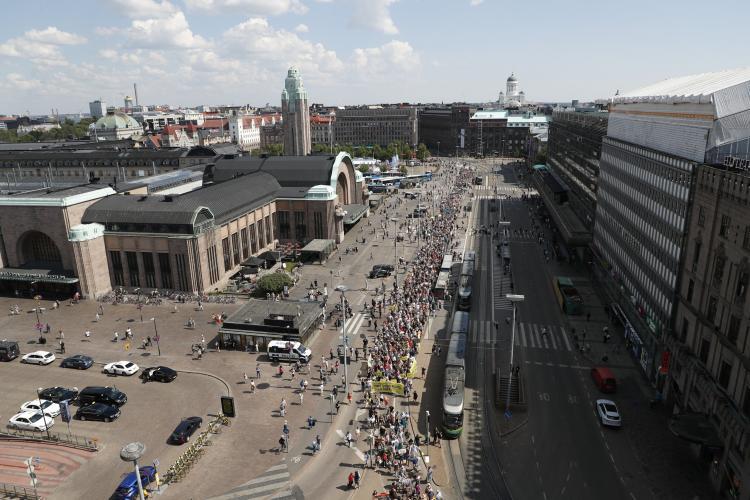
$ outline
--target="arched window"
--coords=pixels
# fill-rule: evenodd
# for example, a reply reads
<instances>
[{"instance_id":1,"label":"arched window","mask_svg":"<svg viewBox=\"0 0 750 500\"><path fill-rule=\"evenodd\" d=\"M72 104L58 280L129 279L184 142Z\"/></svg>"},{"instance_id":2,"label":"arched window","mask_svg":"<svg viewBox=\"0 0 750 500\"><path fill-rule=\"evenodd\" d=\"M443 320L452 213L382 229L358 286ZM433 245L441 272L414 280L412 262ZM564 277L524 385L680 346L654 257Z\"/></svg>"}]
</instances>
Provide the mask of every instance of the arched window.
<instances>
[{"instance_id":1,"label":"arched window","mask_svg":"<svg viewBox=\"0 0 750 500\"><path fill-rule=\"evenodd\" d=\"M20 240L21 253L20 253L22 264L55 268L62 268L62 259L58 247L50 237L39 231L29 231L22 236Z\"/></svg>"}]
</instances>

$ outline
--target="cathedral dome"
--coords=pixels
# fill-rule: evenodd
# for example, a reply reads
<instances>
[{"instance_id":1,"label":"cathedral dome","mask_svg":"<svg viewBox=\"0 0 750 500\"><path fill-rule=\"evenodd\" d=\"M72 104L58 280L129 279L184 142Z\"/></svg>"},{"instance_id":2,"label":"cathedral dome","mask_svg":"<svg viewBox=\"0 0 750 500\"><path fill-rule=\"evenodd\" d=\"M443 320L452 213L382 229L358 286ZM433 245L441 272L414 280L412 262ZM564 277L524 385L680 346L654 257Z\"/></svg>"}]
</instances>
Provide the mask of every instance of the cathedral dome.
<instances>
[{"instance_id":1,"label":"cathedral dome","mask_svg":"<svg viewBox=\"0 0 750 500\"><path fill-rule=\"evenodd\" d=\"M141 125L134 119L130 116L120 111L108 111L106 115L98 119L95 125L96 130L132 129L141 129Z\"/></svg>"},{"instance_id":2,"label":"cathedral dome","mask_svg":"<svg viewBox=\"0 0 750 500\"><path fill-rule=\"evenodd\" d=\"M517 80L513 73L507 78L507 82L516 82Z\"/></svg>"}]
</instances>

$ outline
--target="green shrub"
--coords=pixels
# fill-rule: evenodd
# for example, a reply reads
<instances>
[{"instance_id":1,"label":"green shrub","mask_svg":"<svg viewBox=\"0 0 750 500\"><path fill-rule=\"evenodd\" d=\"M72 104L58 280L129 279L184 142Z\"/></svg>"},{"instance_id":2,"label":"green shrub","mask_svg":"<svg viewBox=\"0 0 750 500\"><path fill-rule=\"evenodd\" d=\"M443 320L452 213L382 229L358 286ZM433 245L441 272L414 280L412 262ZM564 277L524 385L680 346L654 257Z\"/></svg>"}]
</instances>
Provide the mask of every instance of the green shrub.
<instances>
[{"instance_id":1,"label":"green shrub","mask_svg":"<svg viewBox=\"0 0 750 500\"><path fill-rule=\"evenodd\" d=\"M289 275L285 273L274 272L265 275L258 280L257 285L259 292L264 293L281 293L285 285L291 288L293 281Z\"/></svg>"}]
</instances>

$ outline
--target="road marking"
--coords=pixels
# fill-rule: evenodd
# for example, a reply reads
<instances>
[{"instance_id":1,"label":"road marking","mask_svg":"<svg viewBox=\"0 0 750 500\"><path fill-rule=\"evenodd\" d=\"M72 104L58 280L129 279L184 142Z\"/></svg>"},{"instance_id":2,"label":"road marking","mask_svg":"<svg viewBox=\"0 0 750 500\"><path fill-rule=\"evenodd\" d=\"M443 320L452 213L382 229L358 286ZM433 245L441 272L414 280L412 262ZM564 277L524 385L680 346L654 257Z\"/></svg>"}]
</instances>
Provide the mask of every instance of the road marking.
<instances>
[{"instance_id":1,"label":"road marking","mask_svg":"<svg viewBox=\"0 0 750 500\"><path fill-rule=\"evenodd\" d=\"M351 446L350 448L363 463L365 461L365 457L363 452L359 450L356 446ZM345 433L340 429L336 429L337 434L343 439L345 440Z\"/></svg>"},{"instance_id":2,"label":"road marking","mask_svg":"<svg viewBox=\"0 0 750 500\"><path fill-rule=\"evenodd\" d=\"M548 335L550 338L553 348L554 349L556 350L557 348L557 344L555 340L555 336L553 335Z\"/></svg>"},{"instance_id":3,"label":"road marking","mask_svg":"<svg viewBox=\"0 0 750 500\"><path fill-rule=\"evenodd\" d=\"M571 351L571 345L570 343L567 335L564 328L562 327L561 326L561 331L563 340L568 351Z\"/></svg>"}]
</instances>

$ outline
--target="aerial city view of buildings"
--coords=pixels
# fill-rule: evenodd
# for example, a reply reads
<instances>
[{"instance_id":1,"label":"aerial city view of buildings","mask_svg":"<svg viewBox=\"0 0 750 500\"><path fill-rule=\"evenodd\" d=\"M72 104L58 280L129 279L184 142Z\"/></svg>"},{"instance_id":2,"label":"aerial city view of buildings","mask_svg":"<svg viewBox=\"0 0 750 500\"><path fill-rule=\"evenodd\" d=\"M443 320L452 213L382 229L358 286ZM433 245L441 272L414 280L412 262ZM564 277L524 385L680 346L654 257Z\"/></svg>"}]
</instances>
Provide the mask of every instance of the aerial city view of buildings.
<instances>
[{"instance_id":1,"label":"aerial city view of buildings","mask_svg":"<svg viewBox=\"0 0 750 500\"><path fill-rule=\"evenodd\" d=\"M149 74L126 66L145 65L160 80L170 62L133 42L134 52L102 48L98 56L124 66L116 81L91 77L92 68L65 60L61 49L90 43L85 37L54 27L29 29L0 43L0 63L9 64L0 81L0 151L0 306L9 312L0 324L0 387L6 395L0 412L0 498L171 498L576 498L750 498L750 68L655 73L653 66L625 79L634 89L595 88L590 98L544 99L526 65L502 57L492 63L491 100L435 99L441 83L418 80L417 69L429 64L406 42L393 41L376 48L355 48L348 62L304 38L314 25L275 29L266 18L334 7L281 1L272 9L254 2L113 0L130 27L96 28L100 36L151 37L203 68L184 68L186 79L203 70L214 86L248 77L277 97L276 103L196 104L227 95L175 82L174 93L193 92L190 105L152 103ZM80 72L84 98L57 96L69 112L40 113L34 99L57 95L54 85L24 79L14 64L22 60L62 75ZM408 2L358 2L347 30L364 26L396 37L392 14ZM268 9L218 36L199 34L187 25L209 10ZM383 69L403 62L431 102L406 102L412 84ZM220 49L244 44L254 58L247 68ZM485 69L476 66L461 84L471 90ZM284 46L283 66L264 57ZM472 11L490 7L482 0L465 2ZM365 75L348 78L344 65ZM453 72L436 61L435 72Z\"/></svg>"}]
</instances>

